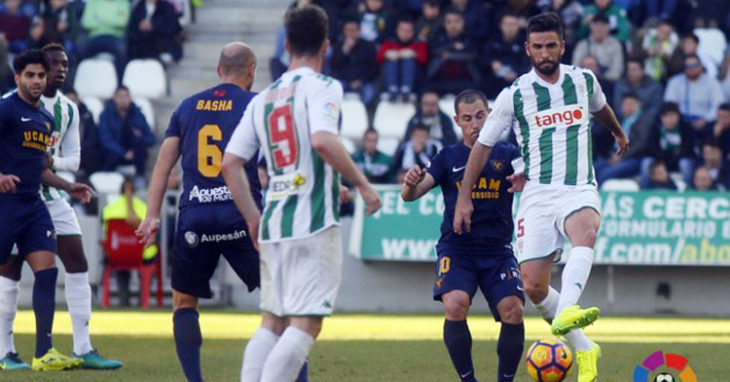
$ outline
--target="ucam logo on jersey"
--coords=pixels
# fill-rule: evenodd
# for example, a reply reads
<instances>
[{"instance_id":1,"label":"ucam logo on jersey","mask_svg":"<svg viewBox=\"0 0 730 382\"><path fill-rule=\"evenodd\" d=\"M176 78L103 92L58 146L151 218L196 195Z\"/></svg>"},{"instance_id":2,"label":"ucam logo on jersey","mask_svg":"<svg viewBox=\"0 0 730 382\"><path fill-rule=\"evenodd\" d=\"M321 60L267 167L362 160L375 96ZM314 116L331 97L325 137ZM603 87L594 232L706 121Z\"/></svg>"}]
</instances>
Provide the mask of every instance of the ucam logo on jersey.
<instances>
[{"instance_id":1,"label":"ucam logo on jersey","mask_svg":"<svg viewBox=\"0 0 730 382\"><path fill-rule=\"evenodd\" d=\"M551 128L564 129L573 125L581 124L587 115L583 107L577 104L554 108L535 113L527 120L531 128L541 128L539 129Z\"/></svg>"}]
</instances>

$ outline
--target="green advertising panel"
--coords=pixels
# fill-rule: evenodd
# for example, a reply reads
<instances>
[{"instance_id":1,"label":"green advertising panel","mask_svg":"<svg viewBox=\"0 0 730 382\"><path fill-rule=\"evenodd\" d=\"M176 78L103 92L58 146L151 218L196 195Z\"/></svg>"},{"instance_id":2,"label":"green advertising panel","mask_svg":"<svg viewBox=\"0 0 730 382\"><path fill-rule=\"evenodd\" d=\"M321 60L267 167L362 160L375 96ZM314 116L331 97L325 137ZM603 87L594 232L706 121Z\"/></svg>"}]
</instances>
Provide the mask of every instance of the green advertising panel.
<instances>
[{"instance_id":1,"label":"green advertising panel","mask_svg":"<svg viewBox=\"0 0 730 382\"><path fill-rule=\"evenodd\" d=\"M650 192L602 192L602 223L595 247L597 264L655 265L730 265L730 193L714 192ZM366 260L405 261L435 261L434 247L440 235L440 227L444 207L440 189L434 189L415 202L404 202L400 197L400 188L396 186L379 186L383 207L373 216L363 216L364 207L362 201L358 198L350 241L349 251L353 256Z\"/></svg>"}]
</instances>

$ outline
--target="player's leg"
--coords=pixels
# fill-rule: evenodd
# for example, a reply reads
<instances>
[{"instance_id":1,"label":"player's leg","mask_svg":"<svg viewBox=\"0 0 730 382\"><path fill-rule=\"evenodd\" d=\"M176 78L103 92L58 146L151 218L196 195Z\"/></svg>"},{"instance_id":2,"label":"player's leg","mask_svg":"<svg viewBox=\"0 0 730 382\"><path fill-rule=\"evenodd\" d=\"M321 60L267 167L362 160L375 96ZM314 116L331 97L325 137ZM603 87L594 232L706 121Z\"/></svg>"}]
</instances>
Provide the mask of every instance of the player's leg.
<instances>
[{"instance_id":1,"label":"player's leg","mask_svg":"<svg viewBox=\"0 0 730 382\"><path fill-rule=\"evenodd\" d=\"M202 344L202 336L199 323L198 302L198 297L178 291L173 289L173 322L174 336L177 354L185 375L189 382L203 382L200 360L200 348Z\"/></svg>"},{"instance_id":2,"label":"player's leg","mask_svg":"<svg viewBox=\"0 0 730 382\"><path fill-rule=\"evenodd\" d=\"M73 339L73 355L83 360L83 368L94 369L115 369L123 366L120 361L106 359L102 356L92 347L89 330L89 323L91 316L91 288L89 282L88 267L80 234L62 234L63 224L55 224L58 234L57 242L59 258L63 264L66 272L65 277L65 297L71 319ZM67 224L71 224L67 219L73 219L73 223L77 222L69 206L70 217L66 216ZM75 223L73 227L79 227Z\"/></svg>"},{"instance_id":3,"label":"player's leg","mask_svg":"<svg viewBox=\"0 0 730 382\"><path fill-rule=\"evenodd\" d=\"M9 256L5 264L0 265L0 354L3 358L0 361L0 369L5 370L25 370L30 369L30 366L20 358L15 348L13 332L14 328L14 320L16 316L19 290L18 286L21 275L23 260L20 256Z\"/></svg>"},{"instance_id":4,"label":"player's leg","mask_svg":"<svg viewBox=\"0 0 730 382\"><path fill-rule=\"evenodd\" d=\"M262 320L261 325L248 341L245 348L243 358L241 373L241 382L259 382L261 377L266 360L269 355L287 326L287 319L276 316L268 312L262 312Z\"/></svg>"},{"instance_id":5,"label":"player's leg","mask_svg":"<svg viewBox=\"0 0 730 382\"><path fill-rule=\"evenodd\" d=\"M445 316L443 331L443 340L459 378L463 381L476 381L475 371L473 366L472 349L472 337L466 320L468 315L472 299L478 287L478 272L477 265L470 257L457 255L446 245L438 245L437 250L437 258L435 274L435 281L433 291L434 300L442 302L444 308Z\"/></svg>"},{"instance_id":6,"label":"player's leg","mask_svg":"<svg viewBox=\"0 0 730 382\"><path fill-rule=\"evenodd\" d=\"M319 334L321 330L324 317L320 316L299 316L290 318L289 324L280 336L266 358L261 375L261 382L294 381L305 363L316 338Z\"/></svg>"}]
</instances>

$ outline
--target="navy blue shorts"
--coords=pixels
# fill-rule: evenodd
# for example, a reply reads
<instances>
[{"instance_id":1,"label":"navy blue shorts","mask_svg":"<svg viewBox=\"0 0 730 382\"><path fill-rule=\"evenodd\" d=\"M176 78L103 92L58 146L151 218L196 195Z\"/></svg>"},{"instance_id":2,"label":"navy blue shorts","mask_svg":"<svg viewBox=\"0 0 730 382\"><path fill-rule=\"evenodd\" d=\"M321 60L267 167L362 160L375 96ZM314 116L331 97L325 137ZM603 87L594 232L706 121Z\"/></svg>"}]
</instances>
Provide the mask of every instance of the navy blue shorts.
<instances>
[{"instance_id":1,"label":"navy blue shorts","mask_svg":"<svg viewBox=\"0 0 730 382\"><path fill-rule=\"evenodd\" d=\"M0 196L0 263L5 263L10 255L14 244L18 246L19 254L22 258L33 252L42 251L56 253L56 233L49 213L45 204L38 195L24 197Z\"/></svg>"},{"instance_id":2,"label":"navy blue shorts","mask_svg":"<svg viewBox=\"0 0 730 382\"><path fill-rule=\"evenodd\" d=\"M212 293L209 282L214 273L221 255L225 258L242 281L247 285L249 292L260 286L259 255L249 238L246 224L234 204L224 204L189 207L185 208L180 212L173 250L171 282L173 290L203 298L212 298Z\"/></svg>"},{"instance_id":3,"label":"navy blue shorts","mask_svg":"<svg viewBox=\"0 0 730 382\"><path fill-rule=\"evenodd\" d=\"M441 301L442 295L453 290L460 290L466 292L472 301L479 287L486 298L495 321L501 321L497 308L499 302L507 296L517 296L524 302L524 290L518 263L511 249L502 247L496 250L487 250L476 253L465 253L461 251L452 251L447 247L438 245L437 250L436 277L433 292L434 300Z\"/></svg>"}]
</instances>

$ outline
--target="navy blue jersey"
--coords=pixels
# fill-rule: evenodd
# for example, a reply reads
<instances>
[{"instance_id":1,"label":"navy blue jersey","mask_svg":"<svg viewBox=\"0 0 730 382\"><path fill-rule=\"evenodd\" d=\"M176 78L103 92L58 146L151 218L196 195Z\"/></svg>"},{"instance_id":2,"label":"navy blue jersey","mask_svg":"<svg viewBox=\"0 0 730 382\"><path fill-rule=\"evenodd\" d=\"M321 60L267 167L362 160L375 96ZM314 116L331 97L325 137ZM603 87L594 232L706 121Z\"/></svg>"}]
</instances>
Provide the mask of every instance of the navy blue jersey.
<instances>
[{"instance_id":1,"label":"navy blue jersey","mask_svg":"<svg viewBox=\"0 0 730 382\"><path fill-rule=\"evenodd\" d=\"M232 84L221 84L190 97L183 101L173 115L166 133L166 137L181 137L180 149L182 156L183 180L183 193L180 200L180 209L189 206L223 202L232 203L231 195L222 176L220 167L225 148L240 120L246 107L255 94ZM260 209L262 208L262 200L261 187L256 166L256 160L251 160L245 166L253 197Z\"/></svg>"},{"instance_id":2,"label":"navy blue jersey","mask_svg":"<svg viewBox=\"0 0 730 382\"><path fill-rule=\"evenodd\" d=\"M486 165L477 179L472 194L474 210L471 222L471 232L458 235L453 232L453 219L459 189L471 150L461 142L442 149L431 161L426 171L435 179L435 185L441 187L445 205L444 218L441 228L441 237L438 245L447 245L454 250L489 254L485 251L488 247L503 246L511 242L513 233L513 222L512 211L513 195L507 191L511 184L505 179L514 172L511 161L519 155L518 150L514 145L502 142L496 144Z\"/></svg>"},{"instance_id":3,"label":"navy blue jersey","mask_svg":"<svg viewBox=\"0 0 730 382\"><path fill-rule=\"evenodd\" d=\"M54 119L43 107L35 107L21 99L17 92L0 100L0 152L3 158L0 162L0 173L15 175L20 179L20 183L16 183L17 189L15 196L25 196L38 195L41 183L41 175L44 170L43 157L47 149L51 144L51 136ZM12 194L0 194L1 197Z\"/></svg>"}]
</instances>

